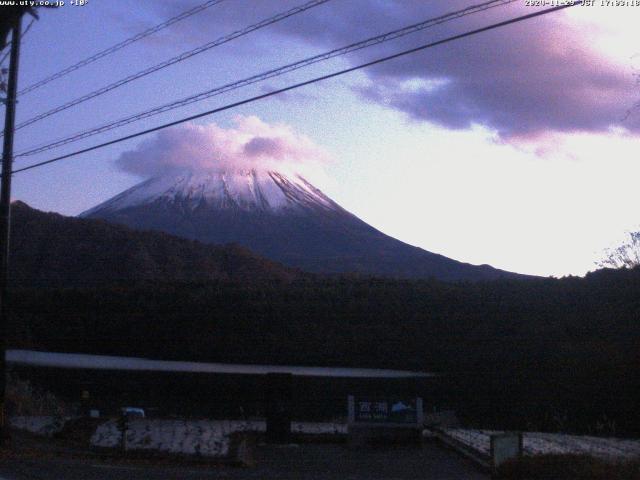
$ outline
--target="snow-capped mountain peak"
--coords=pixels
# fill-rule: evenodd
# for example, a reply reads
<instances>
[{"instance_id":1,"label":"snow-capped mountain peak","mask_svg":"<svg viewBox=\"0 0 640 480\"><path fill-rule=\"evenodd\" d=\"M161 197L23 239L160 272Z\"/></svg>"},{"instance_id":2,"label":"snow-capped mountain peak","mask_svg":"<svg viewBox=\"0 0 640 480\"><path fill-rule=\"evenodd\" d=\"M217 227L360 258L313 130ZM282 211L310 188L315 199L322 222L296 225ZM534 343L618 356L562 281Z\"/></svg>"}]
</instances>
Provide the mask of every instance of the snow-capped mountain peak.
<instances>
[{"instance_id":1,"label":"snow-capped mountain peak","mask_svg":"<svg viewBox=\"0 0 640 480\"><path fill-rule=\"evenodd\" d=\"M444 280L482 280L514 275L491 267L465 264L406 244L382 233L339 206L301 176L273 170L238 169L232 170L188 172L151 178L86 212L81 216L101 219L139 229L162 231L177 236L214 244L236 243L270 259L311 272L326 273L356 272L364 274L411 278L436 278Z\"/></svg>"},{"instance_id":2,"label":"snow-capped mountain peak","mask_svg":"<svg viewBox=\"0 0 640 480\"><path fill-rule=\"evenodd\" d=\"M274 171L261 171L253 169L231 172L195 172L187 171L177 174L170 174L152 178L125 191L113 198L83 213L82 216L90 216L98 212L106 213L153 203L176 203L191 209L206 206L217 209L228 210L259 211L278 213L315 209L338 211L342 210L339 206L301 176L297 175L287 175Z\"/></svg>"}]
</instances>

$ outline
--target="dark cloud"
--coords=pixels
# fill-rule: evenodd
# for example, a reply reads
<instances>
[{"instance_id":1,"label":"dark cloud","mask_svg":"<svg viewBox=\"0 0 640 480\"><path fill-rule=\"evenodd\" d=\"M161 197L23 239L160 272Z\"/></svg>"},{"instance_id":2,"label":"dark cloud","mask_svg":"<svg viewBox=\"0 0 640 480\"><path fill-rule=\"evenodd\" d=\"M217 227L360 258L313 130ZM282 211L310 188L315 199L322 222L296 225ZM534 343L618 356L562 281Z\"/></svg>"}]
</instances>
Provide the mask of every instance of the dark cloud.
<instances>
[{"instance_id":1,"label":"dark cloud","mask_svg":"<svg viewBox=\"0 0 640 480\"><path fill-rule=\"evenodd\" d=\"M434 48L365 70L370 84L356 89L364 98L404 112L414 119L428 121L454 129L463 129L477 123L495 130L504 138L529 137L549 132L603 132L614 126L621 126L637 132L640 128L637 116L624 119L626 113L638 100L638 87L635 83L631 66L626 71L596 53L590 46L587 33L572 26L562 11ZM476 3L471 1L375 0L333 0L326 4L272 26L268 32L276 51L279 37L286 36L317 47L333 48ZM533 10L518 3L457 20L385 45L350 55L349 61L356 63L442 38ZM218 7L193 21L190 28L204 29L215 18L216 24L235 28L303 2L286 1L278 2L237 0L232 6ZM180 2L180 10L187 7Z\"/></svg>"},{"instance_id":2,"label":"dark cloud","mask_svg":"<svg viewBox=\"0 0 640 480\"><path fill-rule=\"evenodd\" d=\"M452 43L444 48L435 48L412 58L385 65L370 72L371 85L360 90L365 97L378 101L382 100L416 118L430 121L452 128L466 128L475 122L496 130L503 136L529 136L551 131L561 132L582 131L606 131L612 126L620 125L626 111L637 95L630 75L591 51L581 48L580 34L549 18L489 33ZM407 81L443 79L447 80L445 85L435 88L413 88L405 86Z\"/></svg>"}]
</instances>

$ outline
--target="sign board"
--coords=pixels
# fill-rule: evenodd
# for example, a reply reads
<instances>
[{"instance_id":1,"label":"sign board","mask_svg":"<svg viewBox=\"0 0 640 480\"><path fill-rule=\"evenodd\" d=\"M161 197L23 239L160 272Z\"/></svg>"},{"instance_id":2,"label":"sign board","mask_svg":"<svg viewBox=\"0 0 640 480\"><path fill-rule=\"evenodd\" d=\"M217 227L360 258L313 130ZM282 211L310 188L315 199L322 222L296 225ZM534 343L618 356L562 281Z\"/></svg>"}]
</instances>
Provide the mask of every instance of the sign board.
<instances>
[{"instance_id":1,"label":"sign board","mask_svg":"<svg viewBox=\"0 0 640 480\"><path fill-rule=\"evenodd\" d=\"M490 438L490 452L492 463L494 468L497 468L505 462L518 457L522 455L522 445L523 447L522 433L502 433L500 434L493 434Z\"/></svg>"},{"instance_id":2,"label":"sign board","mask_svg":"<svg viewBox=\"0 0 640 480\"><path fill-rule=\"evenodd\" d=\"M349 396L349 424L378 424L401 425L421 425L423 422L422 398L373 398Z\"/></svg>"}]
</instances>

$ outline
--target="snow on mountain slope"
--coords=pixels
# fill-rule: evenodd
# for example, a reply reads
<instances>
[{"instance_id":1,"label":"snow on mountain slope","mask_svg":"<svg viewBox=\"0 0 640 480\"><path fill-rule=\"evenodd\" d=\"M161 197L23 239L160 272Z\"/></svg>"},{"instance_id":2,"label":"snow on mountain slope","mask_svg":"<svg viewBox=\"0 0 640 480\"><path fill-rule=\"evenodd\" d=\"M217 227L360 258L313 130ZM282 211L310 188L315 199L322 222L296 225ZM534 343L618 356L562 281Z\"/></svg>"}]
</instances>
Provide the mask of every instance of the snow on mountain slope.
<instances>
[{"instance_id":1,"label":"snow on mountain slope","mask_svg":"<svg viewBox=\"0 0 640 480\"><path fill-rule=\"evenodd\" d=\"M188 172L178 175L167 175L150 179L83 213L87 217L99 212L106 213L159 201L178 202L193 209L204 205L218 209L237 209L245 211L261 211L275 213L304 208L317 208L326 210L341 211L340 207L300 176L293 177L272 171L260 171L253 169L236 172L206 172L198 173Z\"/></svg>"}]
</instances>

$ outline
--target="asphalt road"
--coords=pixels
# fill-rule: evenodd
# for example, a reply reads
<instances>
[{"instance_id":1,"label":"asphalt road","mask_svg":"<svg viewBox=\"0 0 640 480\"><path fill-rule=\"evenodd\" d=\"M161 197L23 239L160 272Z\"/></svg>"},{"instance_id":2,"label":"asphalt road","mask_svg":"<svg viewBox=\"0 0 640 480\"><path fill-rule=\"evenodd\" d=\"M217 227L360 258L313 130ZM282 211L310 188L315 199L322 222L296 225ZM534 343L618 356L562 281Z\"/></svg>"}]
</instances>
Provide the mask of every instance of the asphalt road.
<instances>
[{"instance_id":1,"label":"asphalt road","mask_svg":"<svg viewBox=\"0 0 640 480\"><path fill-rule=\"evenodd\" d=\"M349 450L345 445L330 445L306 444L298 446L257 446L254 453L255 466L249 467L161 466L133 464L126 465L86 459L49 459L45 460L8 458L0 460L0 480L179 480L227 479L232 480L335 480L415 480L489 480L488 476L481 473L469 462L453 452L431 443L427 443L421 447Z\"/></svg>"}]
</instances>

